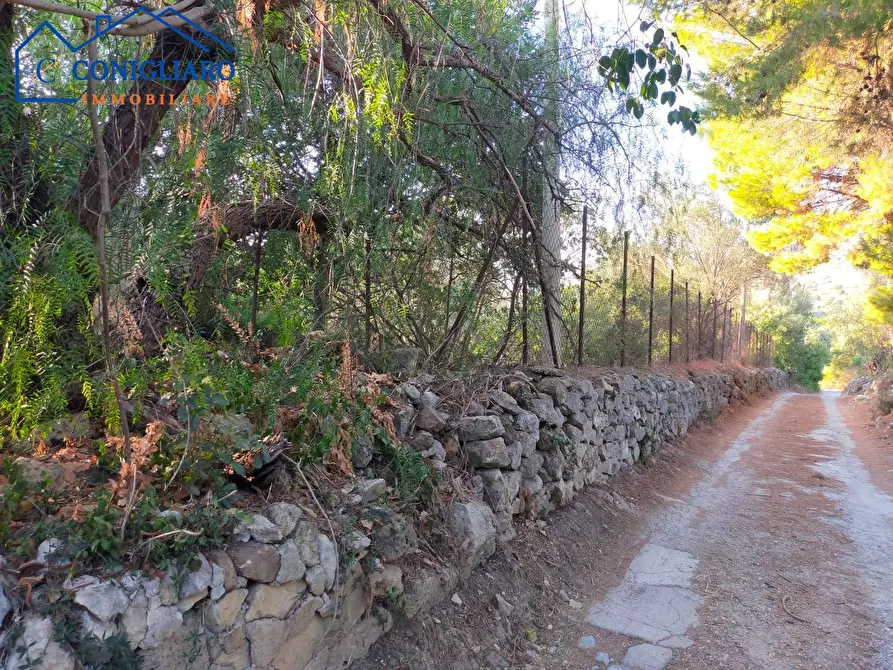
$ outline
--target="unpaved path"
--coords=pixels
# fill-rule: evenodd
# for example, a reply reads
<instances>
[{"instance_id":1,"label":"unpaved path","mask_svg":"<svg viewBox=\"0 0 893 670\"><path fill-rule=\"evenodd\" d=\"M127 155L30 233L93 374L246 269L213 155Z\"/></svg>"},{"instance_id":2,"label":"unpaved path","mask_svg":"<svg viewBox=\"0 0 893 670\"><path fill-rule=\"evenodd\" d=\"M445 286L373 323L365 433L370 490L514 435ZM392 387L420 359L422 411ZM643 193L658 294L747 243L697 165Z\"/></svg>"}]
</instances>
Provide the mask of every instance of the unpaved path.
<instances>
[{"instance_id":1,"label":"unpaved path","mask_svg":"<svg viewBox=\"0 0 893 670\"><path fill-rule=\"evenodd\" d=\"M606 668L814 669L871 668L893 670L893 497L893 449L887 435L871 426L865 410L832 394L803 395L781 394L723 418L716 426L696 430L683 444L666 448L651 467L636 467L605 486L587 493L549 520L547 528L528 527L513 545L459 590L462 606L447 602L377 645L360 668ZM490 604L496 590L516 607L501 615Z\"/></svg>"}]
</instances>

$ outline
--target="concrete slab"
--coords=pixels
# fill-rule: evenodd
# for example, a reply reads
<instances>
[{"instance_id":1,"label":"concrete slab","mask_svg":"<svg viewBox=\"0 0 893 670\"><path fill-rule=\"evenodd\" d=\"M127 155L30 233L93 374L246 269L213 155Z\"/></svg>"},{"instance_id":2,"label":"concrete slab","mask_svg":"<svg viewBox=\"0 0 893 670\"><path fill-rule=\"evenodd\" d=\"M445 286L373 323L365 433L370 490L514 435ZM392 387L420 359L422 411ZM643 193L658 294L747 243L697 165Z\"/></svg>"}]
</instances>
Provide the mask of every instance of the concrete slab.
<instances>
[{"instance_id":1,"label":"concrete slab","mask_svg":"<svg viewBox=\"0 0 893 670\"><path fill-rule=\"evenodd\" d=\"M656 643L667 638L684 634L689 627L697 623L697 608L703 598L682 587L636 584L625 579L601 601L590 608L587 619L592 625L614 632Z\"/></svg>"},{"instance_id":2,"label":"concrete slab","mask_svg":"<svg viewBox=\"0 0 893 670\"><path fill-rule=\"evenodd\" d=\"M633 647L628 650L623 660L623 664L630 669L634 668L638 670L663 670L669 663L672 659L672 651L666 648L649 644L641 644Z\"/></svg>"},{"instance_id":3,"label":"concrete slab","mask_svg":"<svg viewBox=\"0 0 893 670\"><path fill-rule=\"evenodd\" d=\"M656 544L648 543L640 551L629 567L626 576L629 581L640 584L674 586L689 588L694 574L698 565L698 559L687 552L667 548Z\"/></svg>"}]
</instances>

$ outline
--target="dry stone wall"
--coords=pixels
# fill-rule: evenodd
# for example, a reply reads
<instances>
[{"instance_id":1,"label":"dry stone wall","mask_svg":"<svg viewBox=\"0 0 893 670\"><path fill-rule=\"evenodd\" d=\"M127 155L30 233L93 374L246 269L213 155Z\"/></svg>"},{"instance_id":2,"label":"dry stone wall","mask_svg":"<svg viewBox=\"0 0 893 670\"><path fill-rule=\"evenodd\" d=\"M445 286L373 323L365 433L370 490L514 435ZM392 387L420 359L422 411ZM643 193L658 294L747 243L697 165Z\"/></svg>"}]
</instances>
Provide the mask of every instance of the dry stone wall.
<instances>
[{"instance_id":1,"label":"dry stone wall","mask_svg":"<svg viewBox=\"0 0 893 670\"><path fill-rule=\"evenodd\" d=\"M109 581L86 575L67 580L61 587L79 610L83 634L104 638L121 634L151 670L323 670L348 667L401 617L411 618L430 608L514 535L513 517L530 513L541 516L569 503L578 491L657 451L665 441L681 437L698 418L715 415L734 399L787 387L788 375L775 369L747 370L739 368L669 377L654 373L609 373L590 379L573 378L548 368L517 371L459 414L449 402L426 388L425 379L405 382L395 390L404 406L394 416L400 438L422 453L435 470L466 472L472 488L442 511L442 526L456 555L447 566L419 555L417 529L407 518L383 504L384 479L361 478L347 491L341 505L329 511L342 531L336 536L306 509L286 502L274 503L239 527L226 547L203 554L162 574L127 573ZM74 656L57 642L50 617L32 611L15 614L0 587L0 625L14 619L0 634L6 670L25 668L75 670ZM375 456L373 448L353 450L354 465L361 474ZM41 547L45 560L52 561L53 543Z\"/></svg>"}]
</instances>

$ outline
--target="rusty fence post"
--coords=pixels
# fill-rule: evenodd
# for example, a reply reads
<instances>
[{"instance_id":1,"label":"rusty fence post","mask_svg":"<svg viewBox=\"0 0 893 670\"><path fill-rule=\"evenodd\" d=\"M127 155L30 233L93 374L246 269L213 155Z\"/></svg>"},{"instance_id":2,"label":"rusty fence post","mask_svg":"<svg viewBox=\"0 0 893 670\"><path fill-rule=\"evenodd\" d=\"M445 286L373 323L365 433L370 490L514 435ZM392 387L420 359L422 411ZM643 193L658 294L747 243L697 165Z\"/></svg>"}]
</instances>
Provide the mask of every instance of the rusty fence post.
<instances>
[{"instance_id":1,"label":"rusty fence post","mask_svg":"<svg viewBox=\"0 0 893 670\"><path fill-rule=\"evenodd\" d=\"M703 320L702 317L702 296L700 291L698 291L697 300L697 349L696 360L700 360L702 355Z\"/></svg>"},{"instance_id":2,"label":"rusty fence post","mask_svg":"<svg viewBox=\"0 0 893 670\"><path fill-rule=\"evenodd\" d=\"M649 304L649 321L648 344L648 365L652 366L653 346L653 332L654 310L654 294L655 272L655 256L651 256L650 281Z\"/></svg>"},{"instance_id":3,"label":"rusty fence post","mask_svg":"<svg viewBox=\"0 0 893 670\"><path fill-rule=\"evenodd\" d=\"M675 277L673 268L671 268L670 277L670 285L669 328L669 340L668 361L669 365L673 363L673 345L674 323L674 298L675 294L674 277Z\"/></svg>"},{"instance_id":4,"label":"rusty fence post","mask_svg":"<svg viewBox=\"0 0 893 670\"><path fill-rule=\"evenodd\" d=\"M622 295L621 308L620 347L620 366L624 367L626 363L627 315L627 295L628 273L628 251L630 231L624 232L623 247L623 259L621 283Z\"/></svg>"}]
</instances>

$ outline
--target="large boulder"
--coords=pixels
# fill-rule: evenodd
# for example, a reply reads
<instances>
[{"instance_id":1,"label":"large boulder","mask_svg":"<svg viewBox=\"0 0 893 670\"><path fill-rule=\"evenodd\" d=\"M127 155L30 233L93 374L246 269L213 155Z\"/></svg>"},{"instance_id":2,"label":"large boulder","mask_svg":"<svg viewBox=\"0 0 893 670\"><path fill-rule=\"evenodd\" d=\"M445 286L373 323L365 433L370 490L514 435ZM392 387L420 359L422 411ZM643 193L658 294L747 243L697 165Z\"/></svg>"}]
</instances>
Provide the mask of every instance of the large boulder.
<instances>
[{"instance_id":1,"label":"large boulder","mask_svg":"<svg viewBox=\"0 0 893 670\"><path fill-rule=\"evenodd\" d=\"M496 531L493 513L487 505L477 501L451 503L446 512L446 525L451 534L458 553L457 560L459 570L463 579L467 579L473 570L496 551Z\"/></svg>"}]
</instances>

